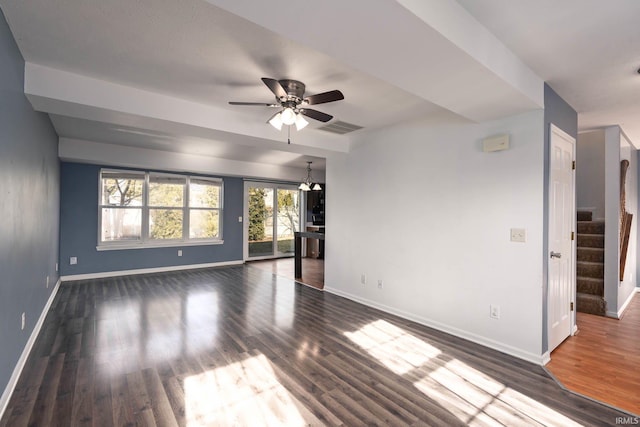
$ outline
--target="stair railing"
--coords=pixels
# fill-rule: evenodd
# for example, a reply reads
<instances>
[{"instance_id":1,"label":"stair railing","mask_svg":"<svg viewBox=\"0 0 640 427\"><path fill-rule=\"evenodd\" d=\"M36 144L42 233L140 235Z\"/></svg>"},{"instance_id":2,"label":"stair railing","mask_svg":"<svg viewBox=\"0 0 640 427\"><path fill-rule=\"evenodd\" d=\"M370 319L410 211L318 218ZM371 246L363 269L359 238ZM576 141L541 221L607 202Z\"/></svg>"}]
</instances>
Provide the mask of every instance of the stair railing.
<instances>
[{"instance_id":1,"label":"stair railing","mask_svg":"<svg viewBox=\"0 0 640 427\"><path fill-rule=\"evenodd\" d=\"M625 187L626 177L626 173L629 166L629 161L625 159L621 161L620 176L620 261L620 270L619 280L623 281L629 242L633 214L626 211L626 191Z\"/></svg>"}]
</instances>

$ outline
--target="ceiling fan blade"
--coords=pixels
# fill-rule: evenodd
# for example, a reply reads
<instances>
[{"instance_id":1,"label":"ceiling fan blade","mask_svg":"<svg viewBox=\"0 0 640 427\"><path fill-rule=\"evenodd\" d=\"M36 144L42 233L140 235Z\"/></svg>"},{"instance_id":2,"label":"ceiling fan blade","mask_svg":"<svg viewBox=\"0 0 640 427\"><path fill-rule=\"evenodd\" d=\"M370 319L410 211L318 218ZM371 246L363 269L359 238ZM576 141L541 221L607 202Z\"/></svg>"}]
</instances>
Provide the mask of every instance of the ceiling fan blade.
<instances>
[{"instance_id":1,"label":"ceiling fan blade","mask_svg":"<svg viewBox=\"0 0 640 427\"><path fill-rule=\"evenodd\" d=\"M267 87L273 92L278 99L287 97L287 93L278 80L263 77L262 80Z\"/></svg>"},{"instance_id":2,"label":"ceiling fan blade","mask_svg":"<svg viewBox=\"0 0 640 427\"><path fill-rule=\"evenodd\" d=\"M309 96L309 97L305 98L305 102L310 105L326 103L345 99L344 96L339 90L334 90L322 93Z\"/></svg>"},{"instance_id":3,"label":"ceiling fan blade","mask_svg":"<svg viewBox=\"0 0 640 427\"><path fill-rule=\"evenodd\" d=\"M310 109L300 109L300 113L306 116L311 118L322 122L327 122L329 121L334 117L330 115L316 110Z\"/></svg>"},{"instance_id":4,"label":"ceiling fan blade","mask_svg":"<svg viewBox=\"0 0 640 427\"><path fill-rule=\"evenodd\" d=\"M230 101L229 104L231 105L235 105L254 106L260 106L273 107L277 107L281 105L269 103L249 102L234 102Z\"/></svg>"}]
</instances>

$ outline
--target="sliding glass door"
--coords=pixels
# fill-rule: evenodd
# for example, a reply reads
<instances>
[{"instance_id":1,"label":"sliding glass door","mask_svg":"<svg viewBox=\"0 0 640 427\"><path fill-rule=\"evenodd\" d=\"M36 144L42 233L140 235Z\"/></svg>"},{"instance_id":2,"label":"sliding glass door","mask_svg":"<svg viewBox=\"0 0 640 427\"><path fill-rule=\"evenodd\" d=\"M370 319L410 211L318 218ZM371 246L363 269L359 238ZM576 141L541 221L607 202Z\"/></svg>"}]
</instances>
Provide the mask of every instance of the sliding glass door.
<instances>
[{"instance_id":1,"label":"sliding glass door","mask_svg":"<svg viewBox=\"0 0 640 427\"><path fill-rule=\"evenodd\" d=\"M245 240L244 249L245 259L263 259L290 256L294 255L294 232L300 230L301 207L300 192L295 186L278 184L251 182L245 182L245 211L244 220Z\"/></svg>"}]
</instances>

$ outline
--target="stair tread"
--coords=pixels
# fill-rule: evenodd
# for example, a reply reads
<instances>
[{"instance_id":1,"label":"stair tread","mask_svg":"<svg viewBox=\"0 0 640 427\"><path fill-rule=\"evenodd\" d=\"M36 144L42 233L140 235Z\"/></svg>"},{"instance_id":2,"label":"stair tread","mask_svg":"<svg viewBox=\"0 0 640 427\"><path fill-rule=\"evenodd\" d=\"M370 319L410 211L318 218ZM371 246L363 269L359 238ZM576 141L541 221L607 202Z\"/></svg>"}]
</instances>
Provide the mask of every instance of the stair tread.
<instances>
[{"instance_id":1,"label":"stair tread","mask_svg":"<svg viewBox=\"0 0 640 427\"><path fill-rule=\"evenodd\" d=\"M583 276L579 276L578 274L577 279L580 280L595 282L601 283L599 282L604 282L604 279L602 278L598 278Z\"/></svg>"},{"instance_id":2,"label":"stair tread","mask_svg":"<svg viewBox=\"0 0 640 427\"><path fill-rule=\"evenodd\" d=\"M577 248L578 250L591 251L604 252L604 248L595 247L591 247L579 246Z\"/></svg>"},{"instance_id":3,"label":"stair tread","mask_svg":"<svg viewBox=\"0 0 640 427\"><path fill-rule=\"evenodd\" d=\"M577 261L577 264L590 265L604 265L604 262L586 261Z\"/></svg>"},{"instance_id":4,"label":"stair tread","mask_svg":"<svg viewBox=\"0 0 640 427\"><path fill-rule=\"evenodd\" d=\"M590 223L599 224L603 224L606 222L603 220L589 220L591 221L583 220L577 220L577 223Z\"/></svg>"},{"instance_id":5,"label":"stair tread","mask_svg":"<svg viewBox=\"0 0 640 427\"><path fill-rule=\"evenodd\" d=\"M604 300L604 297L602 296L591 294L587 293L577 292L577 297L580 298L598 300Z\"/></svg>"},{"instance_id":6,"label":"stair tread","mask_svg":"<svg viewBox=\"0 0 640 427\"><path fill-rule=\"evenodd\" d=\"M604 234L602 233L577 233L578 236L604 236Z\"/></svg>"}]
</instances>

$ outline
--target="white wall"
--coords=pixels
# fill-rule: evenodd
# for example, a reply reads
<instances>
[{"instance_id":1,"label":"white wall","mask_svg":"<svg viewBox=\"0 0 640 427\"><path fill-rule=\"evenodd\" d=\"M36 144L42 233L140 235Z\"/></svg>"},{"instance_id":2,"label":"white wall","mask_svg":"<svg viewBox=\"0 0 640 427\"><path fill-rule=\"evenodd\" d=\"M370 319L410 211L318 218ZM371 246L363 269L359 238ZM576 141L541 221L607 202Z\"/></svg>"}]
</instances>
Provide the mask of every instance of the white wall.
<instances>
[{"instance_id":1,"label":"white wall","mask_svg":"<svg viewBox=\"0 0 640 427\"><path fill-rule=\"evenodd\" d=\"M576 198L577 210L594 210L593 220L604 220L605 216L605 154L604 129L594 131L578 134L577 143L576 161L577 165L576 172Z\"/></svg>"},{"instance_id":2,"label":"white wall","mask_svg":"<svg viewBox=\"0 0 640 427\"><path fill-rule=\"evenodd\" d=\"M332 208L327 220L326 290L360 301L538 363L542 361L543 225L543 111L536 111L482 124L454 123L439 125L417 122L363 135L349 153L328 158L327 166L328 204ZM511 134L511 150L483 154L480 141L485 137L504 133ZM510 243L511 227L526 229L527 243ZM489 319L490 303L501 306L501 320ZM368 284L360 284L361 273L367 274ZM377 288L377 279L384 280L384 289Z\"/></svg>"}]
</instances>

